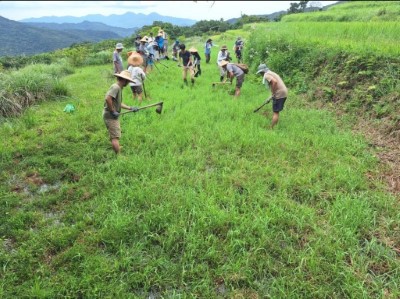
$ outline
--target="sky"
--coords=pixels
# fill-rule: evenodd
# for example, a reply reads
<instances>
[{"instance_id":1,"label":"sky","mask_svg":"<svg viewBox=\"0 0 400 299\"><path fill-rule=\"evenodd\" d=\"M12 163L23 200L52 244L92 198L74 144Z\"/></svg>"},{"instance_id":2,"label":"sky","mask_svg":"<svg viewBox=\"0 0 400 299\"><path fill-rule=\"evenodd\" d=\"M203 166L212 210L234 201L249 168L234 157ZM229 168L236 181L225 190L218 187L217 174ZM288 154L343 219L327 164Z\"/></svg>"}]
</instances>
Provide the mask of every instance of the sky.
<instances>
[{"instance_id":1,"label":"sky","mask_svg":"<svg viewBox=\"0 0 400 299\"><path fill-rule=\"evenodd\" d=\"M252 15L268 14L288 9L290 4L298 1L0 1L0 16L11 20L18 21L29 18L37 18L47 16L72 16L79 17L94 14L100 14L106 16L113 14L119 15L129 12L148 14L154 12L164 16L193 19L197 21L204 20L215 20L237 18L241 16L241 14ZM325 6L338 1L313 1Z\"/></svg>"}]
</instances>

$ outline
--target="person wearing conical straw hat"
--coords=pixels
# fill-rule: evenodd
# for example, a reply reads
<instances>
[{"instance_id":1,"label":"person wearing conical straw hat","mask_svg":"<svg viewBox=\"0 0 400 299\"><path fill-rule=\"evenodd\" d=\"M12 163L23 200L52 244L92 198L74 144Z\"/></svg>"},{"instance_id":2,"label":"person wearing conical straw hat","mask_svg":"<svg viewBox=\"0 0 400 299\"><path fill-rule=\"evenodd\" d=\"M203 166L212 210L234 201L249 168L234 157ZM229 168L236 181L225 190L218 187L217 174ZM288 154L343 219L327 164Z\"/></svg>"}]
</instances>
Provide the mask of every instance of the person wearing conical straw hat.
<instances>
[{"instance_id":1,"label":"person wearing conical straw hat","mask_svg":"<svg viewBox=\"0 0 400 299\"><path fill-rule=\"evenodd\" d=\"M223 45L220 50L217 57L217 63L220 73L220 81L223 82L225 78L226 72L220 65L220 63L224 60L228 61L228 63L231 59L229 51L227 50L227 46L225 45Z\"/></svg>"},{"instance_id":2,"label":"person wearing conical straw hat","mask_svg":"<svg viewBox=\"0 0 400 299\"><path fill-rule=\"evenodd\" d=\"M113 149L116 154L119 154L121 148L119 142L121 136L121 132L120 123L118 119L121 111L121 108L135 112L139 111L139 108L132 106L132 107L122 103L122 91L124 87L126 87L129 82L134 82L131 78L131 74L126 70L124 70L120 73L113 74L117 77L117 82L111 85L105 96L105 99L103 113L103 119L107 128Z\"/></svg>"},{"instance_id":3,"label":"person wearing conical straw hat","mask_svg":"<svg viewBox=\"0 0 400 299\"><path fill-rule=\"evenodd\" d=\"M114 73L120 73L123 69L123 64L122 59L120 53L122 52L123 48L123 47L122 43L117 43L115 49L113 53L113 59Z\"/></svg>"},{"instance_id":4,"label":"person wearing conical straw hat","mask_svg":"<svg viewBox=\"0 0 400 299\"><path fill-rule=\"evenodd\" d=\"M134 53L128 57L128 71L131 75L132 82L128 82L131 89L134 101L138 98L139 106L142 102L143 85L145 78L146 80L146 75L142 68L140 67L143 63L143 60L140 54L136 54Z\"/></svg>"},{"instance_id":5,"label":"person wearing conical straw hat","mask_svg":"<svg viewBox=\"0 0 400 299\"><path fill-rule=\"evenodd\" d=\"M201 58L199 54L197 49L193 47L192 46L189 50L192 56L194 68L195 73L194 77L199 77L197 76L201 75L201 71L200 62Z\"/></svg>"},{"instance_id":6,"label":"person wearing conical straw hat","mask_svg":"<svg viewBox=\"0 0 400 299\"><path fill-rule=\"evenodd\" d=\"M147 59L149 55L148 48L147 50L148 43L147 45L148 38L149 37L145 36L140 40L141 43L139 47L138 52L142 56L143 60L143 69L146 74L147 72Z\"/></svg>"}]
</instances>

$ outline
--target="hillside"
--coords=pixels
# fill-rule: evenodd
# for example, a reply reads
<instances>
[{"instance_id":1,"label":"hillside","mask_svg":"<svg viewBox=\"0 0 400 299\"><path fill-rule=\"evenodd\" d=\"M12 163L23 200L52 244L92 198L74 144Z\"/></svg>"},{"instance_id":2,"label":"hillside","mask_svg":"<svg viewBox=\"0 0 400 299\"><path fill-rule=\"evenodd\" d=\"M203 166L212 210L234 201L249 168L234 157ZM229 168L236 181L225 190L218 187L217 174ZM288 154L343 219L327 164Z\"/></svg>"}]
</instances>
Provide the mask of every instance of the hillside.
<instances>
[{"instance_id":1,"label":"hillside","mask_svg":"<svg viewBox=\"0 0 400 299\"><path fill-rule=\"evenodd\" d=\"M345 1L342 3L340 2L336 5L329 6L326 11L320 11L297 14L293 14L282 17L282 22L311 22L315 21L320 22L357 22L380 21L400 21L400 1Z\"/></svg>"},{"instance_id":2,"label":"hillside","mask_svg":"<svg viewBox=\"0 0 400 299\"><path fill-rule=\"evenodd\" d=\"M38 53L49 52L54 50L68 47L75 43L84 42L96 42L109 39L116 39L120 37L115 33L107 31L77 30L69 30L61 31L43 28L38 28L4 18L0 16L0 40L2 41L0 45L0 56L34 55Z\"/></svg>"},{"instance_id":3,"label":"hillside","mask_svg":"<svg viewBox=\"0 0 400 299\"><path fill-rule=\"evenodd\" d=\"M159 21L163 22L170 23L177 26L190 26L196 23L197 21L190 19L165 16L155 13L151 13L147 15L140 13L127 12L127 13L119 15L114 14L107 16L96 14L79 17L66 16L64 17L50 17L30 18L21 20L21 22L60 23L80 23L84 21L99 22L110 26L127 28L142 27L146 25L151 25L155 21Z\"/></svg>"},{"instance_id":4,"label":"hillside","mask_svg":"<svg viewBox=\"0 0 400 299\"><path fill-rule=\"evenodd\" d=\"M82 30L86 31L88 30L93 31L112 32L116 34L120 37L128 37L132 35L138 28L137 27L133 28L125 28L109 26L99 22L94 22L84 21L80 23L61 23L63 24L55 23L50 23L28 22L23 22L23 23L32 27L46 28L48 29L64 31L73 30Z\"/></svg>"}]
</instances>

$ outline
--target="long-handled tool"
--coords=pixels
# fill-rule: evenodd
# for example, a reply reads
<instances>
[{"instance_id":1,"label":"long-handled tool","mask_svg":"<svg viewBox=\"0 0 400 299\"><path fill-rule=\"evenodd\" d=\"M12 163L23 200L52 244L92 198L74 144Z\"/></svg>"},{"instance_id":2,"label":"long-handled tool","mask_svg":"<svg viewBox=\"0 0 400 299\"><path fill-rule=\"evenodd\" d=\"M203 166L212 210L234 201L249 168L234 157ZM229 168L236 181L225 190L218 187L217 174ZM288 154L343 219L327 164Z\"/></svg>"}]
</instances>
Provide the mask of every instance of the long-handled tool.
<instances>
[{"instance_id":1,"label":"long-handled tool","mask_svg":"<svg viewBox=\"0 0 400 299\"><path fill-rule=\"evenodd\" d=\"M168 68L170 67L164 64L159 61L157 62L167 68Z\"/></svg>"},{"instance_id":2,"label":"long-handled tool","mask_svg":"<svg viewBox=\"0 0 400 299\"><path fill-rule=\"evenodd\" d=\"M259 107L253 111L254 113L258 111L265 105L269 103L272 99L272 97L269 98Z\"/></svg>"},{"instance_id":3,"label":"long-handled tool","mask_svg":"<svg viewBox=\"0 0 400 299\"><path fill-rule=\"evenodd\" d=\"M214 86L218 84L219 85L232 84L232 82L230 81L228 82L212 82L212 87L216 87Z\"/></svg>"},{"instance_id":4,"label":"long-handled tool","mask_svg":"<svg viewBox=\"0 0 400 299\"><path fill-rule=\"evenodd\" d=\"M134 112L138 112L139 110L146 109L152 107L157 106L156 111L156 113L161 114L163 107L163 103L162 101L157 103L156 103L141 107L140 108L139 106L137 111L129 111L121 113L122 114L124 114Z\"/></svg>"},{"instance_id":5,"label":"long-handled tool","mask_svg":"<svg viewBox=\"0 0 400 299\"><path fill-rule=\"evenodd\" d=\"M146 100L147 98L147 96L145 88L144 80L142 74L140 74L142 81L143 89Z\"/></svg>"}]
</instances>

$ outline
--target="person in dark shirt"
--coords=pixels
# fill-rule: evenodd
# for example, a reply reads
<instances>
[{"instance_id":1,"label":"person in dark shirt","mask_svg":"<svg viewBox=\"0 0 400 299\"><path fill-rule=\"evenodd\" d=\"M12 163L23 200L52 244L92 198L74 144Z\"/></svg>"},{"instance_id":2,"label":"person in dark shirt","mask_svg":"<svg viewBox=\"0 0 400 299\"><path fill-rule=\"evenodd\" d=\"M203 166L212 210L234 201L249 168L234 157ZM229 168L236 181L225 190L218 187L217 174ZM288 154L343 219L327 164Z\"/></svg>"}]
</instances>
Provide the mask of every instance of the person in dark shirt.
<instances>
[{"instance_id":1,"label":"person in dark shirt","mask_svg":"<svg viewBox=\"0 0 400 299\"><path fill-rule=\"evenodd\" d=\"M190 74L192 85L194 84L194 78L193 61L192 61L190 52L186 50L186 48L185 44L180 44L180 48L179 59L181 62L183 70L182 75L183 80L185 85L189 84L188 83L187 78L188 73L190 73Z\"/></svg>"},{"instance_id":2,"label":"person in dark shirt","mask_svg":"<svg viewBox=\"0 0 400 299\"><path fill-rule=\"evenodd\" d=\"M199 77L197 76L201 75L201 71L200 62L201 58L196 48L192 47L189 50L192 56L194 68L195 73L194 77Z\"/></svg>"}]
</instances>

